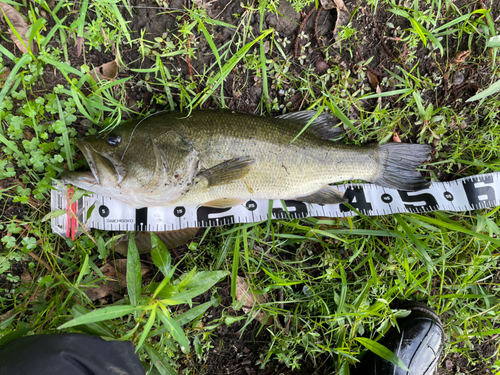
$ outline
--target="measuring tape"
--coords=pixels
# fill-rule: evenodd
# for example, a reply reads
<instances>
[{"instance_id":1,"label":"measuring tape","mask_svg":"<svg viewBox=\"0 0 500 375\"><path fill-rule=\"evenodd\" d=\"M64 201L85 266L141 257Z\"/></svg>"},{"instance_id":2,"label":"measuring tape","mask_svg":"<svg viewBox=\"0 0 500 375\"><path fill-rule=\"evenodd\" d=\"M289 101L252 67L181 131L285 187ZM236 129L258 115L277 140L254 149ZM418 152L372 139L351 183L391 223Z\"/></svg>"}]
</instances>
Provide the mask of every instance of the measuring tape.
<instances>
[{"instance_id":1,"label":"measuring tape","mask_svg":"<svg viewBox=\"0 0 500 375\"><path fill-rule=\"evenodd\" d=\"M313 216L328 217L344 217L358 215L344 204L319 205L287 200L250 200L241 205L229 208L218 208L189 206L169 207L152 207L137 209L117 200L95 194L84 196L72 203L73 188L57 184L51 194L51 210L65 210L66 214L51 219L53 231L64 237L75 238L85 230L93 228L102 230L121 231L166 231L197 227L207 227L238 223L248 223L268 220L270 214L272 219L300 218ZM467 177L449 182L434 182L426 189L414 192L406 192L386 188L372 184L348 184L335 186L349 201L350 205L364 215L370 216L387 215L398 213L420 213L438 210L465 211L500 206L500 172Z\"/></svg>"}]
</instances>

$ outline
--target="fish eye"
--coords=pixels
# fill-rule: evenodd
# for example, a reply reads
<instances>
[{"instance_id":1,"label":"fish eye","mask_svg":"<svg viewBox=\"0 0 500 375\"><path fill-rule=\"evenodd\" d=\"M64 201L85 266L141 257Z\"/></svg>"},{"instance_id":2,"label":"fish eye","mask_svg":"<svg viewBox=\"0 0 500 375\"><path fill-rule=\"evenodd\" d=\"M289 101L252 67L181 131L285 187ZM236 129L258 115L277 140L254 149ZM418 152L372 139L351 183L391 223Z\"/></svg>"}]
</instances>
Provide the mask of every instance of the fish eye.
<instances>
[{"instance_id":1,"label":"fish eye","mask_svg":"<svg viewBox=\"0 0 500 375\"><path fill-rule=\"evenodd\" d=\"M120 136L108 135L105 140L107 144L114 147L119 145L121 141L121 137Z\"/></svg>"}]
</instances>

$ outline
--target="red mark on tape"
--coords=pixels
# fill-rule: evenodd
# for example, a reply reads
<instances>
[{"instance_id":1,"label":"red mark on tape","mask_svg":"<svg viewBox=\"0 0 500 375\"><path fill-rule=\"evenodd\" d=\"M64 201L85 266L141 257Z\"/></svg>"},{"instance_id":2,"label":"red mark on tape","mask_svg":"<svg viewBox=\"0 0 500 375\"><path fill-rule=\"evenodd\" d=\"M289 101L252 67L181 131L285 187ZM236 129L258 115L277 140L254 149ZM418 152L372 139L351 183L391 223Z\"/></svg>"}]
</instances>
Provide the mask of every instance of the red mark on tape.
<instances>
[{"instance_id":1,"label":"red mark on tape","mask_svg":"<svg viewBox=\"0 0 500 375\"><path fill-rule=\"evenodd\" d=\"M73 240L77 237L75 236L78 225L76 218L76 213L78 210L78 201L71 203L74 193L74 189L71 185L67 190L67 212L66 216L67 220L66 231L66 237Z\"/></svg>"}]
</instances>

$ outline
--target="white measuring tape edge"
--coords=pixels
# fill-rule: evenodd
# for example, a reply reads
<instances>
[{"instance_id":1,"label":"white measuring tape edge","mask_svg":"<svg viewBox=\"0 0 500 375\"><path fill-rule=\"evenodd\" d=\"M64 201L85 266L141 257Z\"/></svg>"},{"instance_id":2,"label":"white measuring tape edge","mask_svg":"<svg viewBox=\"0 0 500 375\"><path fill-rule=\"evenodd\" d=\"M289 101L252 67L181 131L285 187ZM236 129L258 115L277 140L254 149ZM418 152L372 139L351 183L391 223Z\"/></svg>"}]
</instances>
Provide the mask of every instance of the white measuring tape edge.
<instances>
[{"instance_id":1,"label":"white measuring tape edge","mask_svg":"<svg viewBox=\"0 0 500 375\"><path fill-rule=\"evenodd\" d=\"M68 208L67 189L57 184L51 195L51 210L67 210L67 214L51 219L53 231L64 237L75 237L82 233L81 223L87 230L92 228L104 230L123 231L166 231L194 227L205 227L239 223L248 223L269 220L270 204L272 219L300 218L313 216L328 217L342 217L358 215L344 204L320 205L285 200L286 210L282 201L251 200L242 205L224 209L191 206L181 207L153 207L136 209L120 201L95 194L83 197L72 204L73 216ZM349 199L349 204L361 213L368 216L388 215L396 213L417 213L444 210L458 212L500 206L500 172L467 177L449 182L434 182L426 189L414 192L405 192L386 188L372 184L348 184L335 186ZM92 206L93 210L87 220L88 213Z\"/></svg>"}]
</instances>

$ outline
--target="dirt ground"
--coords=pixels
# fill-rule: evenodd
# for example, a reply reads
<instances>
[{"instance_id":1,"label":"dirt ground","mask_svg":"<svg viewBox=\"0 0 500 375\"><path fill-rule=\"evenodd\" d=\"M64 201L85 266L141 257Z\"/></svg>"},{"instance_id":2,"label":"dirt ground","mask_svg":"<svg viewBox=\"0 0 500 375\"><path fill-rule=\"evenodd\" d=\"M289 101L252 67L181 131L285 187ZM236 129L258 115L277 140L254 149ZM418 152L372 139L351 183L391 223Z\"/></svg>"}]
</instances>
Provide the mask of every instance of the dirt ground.
<instances>
[{"instance_id":1,"label":"dirt ground","mask_svg":"<svg viewBox=\"0 0 500 375\"><path fill-rule=\"evenodd\" d=\"M261 365L263 357L267 354L265 349L270 340L270 333L255 320L244 328L246 318L229 326L223 325L218 327L212 341L212 346L205 358L200 362L193 356L190 362L183 364L180 370L185 370L190 374L232 374L251 375L260 374L264 375L287 374L307 375L312 374L330 374L327 364L321 363L316 367L309 360L301 361L301 369L293 371L288 369L286 365L275 360L268 362L263 369ZM229 307L232 305L232 298L230 294L230 286L226 283L218 284L221 300L221 305L209 309L205 315L210 318L206 319L205 325L220 318L225 311L231 316L242 315L242 311L235 311ZM211 298L206 295L200 299L200 303L206 302Z\"/></svg>"},{"instance_id":2,"label":"dirt ground","mask_svg":"<svg viewBox=\"0 0 500 375\"><path fill-rule=\"evenodd\" d=\"M352 22L353 28L359 31L349 50L334 45L334 29L337 18L337 10L314 9L311 5L301 13L295 12L289 3L282 0L279 5L280 17L268 14L263 21L262 29L274 28L282 38L287 37L290 42L283 47L283 51L291 59L290 74L297 76L307 67L312 66L318 75L327 74L328 66L339 65L344 69L356 69L356 64L373 57L368 69L379 81L388 76L386 71L396 71L405 64L405 47L395 40L392 29L387 27L388 21L402 28L409 28L409 22L379 7L375 16L371 8L363 1L345 1L349 12L358 7L357 15ZM241 332L245 321L240 321L227 326L220 326L212 339L212 346L205 360L199 361L193 356L190 362L182 364L182 369L189 369L189 374L233 374L237 375L270 374L329 374L335 371L330 358L320 358L320 363L313 364L308 358L302 359L300 370L291 370L274 359L262 370L259 361L265 353L270 338L269 333L254 321ZM122 14L129 22L130 29L136 32L145 31L145 37L152 41L167 31L174 36L179 32L178 14L182 16L182 10L191 7L191 0L170 0L169 9L159 7L155 0L131 0L133 18L125 9ZM229 108L246 112L255 112L261 103L262 83L259 78L235 69L227 78L225 88L226 104ZM126 67L120 70L120 77L134 75L127 92L130 108L140 101L144 101L144 108L165 109L165 105L154 100L153 94L137 82L146 79L145 75L133 73L130 69L149 68L155 61L139 58L137 49L121 50L121 57ZM467 98L475 94L482 81L490 79L490 75L482 75L481 66L465 64L460 70L460 82L455 85L452 93L448 92L446 84L442 84L435 94L440 105L446 105L458 110L465 104L459 98ZM216 60L204 37L199 38L195 28L195 38L198 42L194 58L189 63L183 56L164 62L171 67L181 71L186 80L194 79ZM208 2L201 0L200 5L206 7L208 15L215 19L236 25L241 20L234 16L244 14L239 0L216 0ZM439 375L465 373L481 375L490 373L480 366L471 368L466 357L456 352L443 360ZM115 59L113 52L86 51L85 56L77 56L75 47L69 48L71 65L77 67L83 64L98 66ZM438 75L444 80L453 79L442 74L448 59L455 56L444 57L437 65L429 56L429 51L423 47L418 54L420 74ZM311 98L304 98L300 92L290 96L281 95L279 91L270 87L270 100L277 98L279 104L290 105L290 111L297 111L308 105ZM231 305L230 288L219 284L222 301L220 305L209 310L206 314L217 320ZM476 358L489 358L496 349L497 343L482 342L469 351L469 356ZM218 48L233 36L234 30L214 25L210 31ZM58 84L65 84L66 80L47 69L44 74L45 84L43 90L49 90ZM467 6L471 11L481 6L479 1L458 0L453 2L458 8ZM305 60L299 62L296 51L306 40L310 42ZM447 47L450 51L466 51L468 47L465 38L458 47L453 39ZM248 23L258 32L260 25L260 17L255 11ZM471 54L481 54L484 46L474 45ZM214 100L210 100L203 105L208 108L220 105ZM0 287L8 288L8 281L0 275ZM297 42L299 29L309 37ZM87 123L83 120L78 130L83 136ZM376 98L364 104L369 108L376 106ZM492 0L483 0L482 7L489 8ZM437 171L442 182L449 177ZM283 88L285 92L293 87L285 82ZM353 119L358 118L358 114L354 111L348 115ZM499 12L497 8L493 13L493 18L497 19ZM209 295L202 297L198 302L208 301ZM11 204L11 209L19 215L15 208L19 205ZM167 13L173 9L178 9L180 13ZM230 314L237 315L243 313L231 310ZM392 103L395 107L401 103Z\"/></svg>"}]
</instances>

